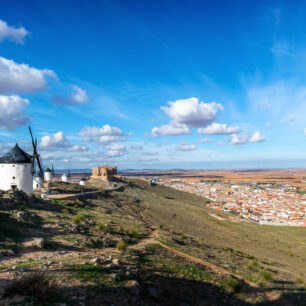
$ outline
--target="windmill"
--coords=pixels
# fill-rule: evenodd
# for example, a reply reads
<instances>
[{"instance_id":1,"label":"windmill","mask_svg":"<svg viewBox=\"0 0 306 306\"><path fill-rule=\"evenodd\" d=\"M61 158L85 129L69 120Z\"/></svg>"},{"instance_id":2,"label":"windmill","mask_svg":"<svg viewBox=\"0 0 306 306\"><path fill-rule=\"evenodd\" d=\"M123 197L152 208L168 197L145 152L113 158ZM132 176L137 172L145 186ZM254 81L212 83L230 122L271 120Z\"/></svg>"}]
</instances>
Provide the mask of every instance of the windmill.
<instances>
[{"instance_id":1,"label":"windmill","mask_svg":"<svg viewBox=\"0 0 306 306\"><path fill-rule=\"evenodd\" d=\"M36 137L34 142L34 138L32 133L30 125L29 127L29 131L31 136L33 149L33 153L31 157L32 159L32 164L33 174L36 173L36 164L41 174L43 174L42 164L40 160L40 156L37 152L37 139Z\"/></svg>"}]
</instances>

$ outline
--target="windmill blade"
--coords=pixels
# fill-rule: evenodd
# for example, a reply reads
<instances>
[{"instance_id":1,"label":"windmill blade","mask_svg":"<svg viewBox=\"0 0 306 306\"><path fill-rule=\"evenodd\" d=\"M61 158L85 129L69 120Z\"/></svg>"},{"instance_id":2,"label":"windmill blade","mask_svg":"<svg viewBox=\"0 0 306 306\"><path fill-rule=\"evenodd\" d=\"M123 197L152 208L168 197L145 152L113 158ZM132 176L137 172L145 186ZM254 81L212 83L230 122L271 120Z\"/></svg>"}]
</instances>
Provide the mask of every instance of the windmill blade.
<instances>
[{"instance_id":1,"label":"windmill blade","mask_svg":"<svg viewBox=\"0 0 306 306\"><path fill-rule=\"evenodd\" d=\"M36 156L36 160L37 160L38 167L41 173L43 174L43 172L40 160L38 156Z\"/></svg>"},{"instance_id":2,"label":"windmill blade","mask_svg":"<svg viewBox=\"0 0 306 306\"><path fill-rule=\"evenodd\" d=\"M33 148L34 146L34 140L31 128L29 125L29 130L32 140Z\"/></svg>"},{"instance_id":3,"label":"windmill blade","mask_svg":"<svg viewBox=\"0 0 306 306\"><path fill-rule=\"evenodd\" d=\"M35 149L37 146L37 138L35 136Z\"/></svg>"}]
</instances>

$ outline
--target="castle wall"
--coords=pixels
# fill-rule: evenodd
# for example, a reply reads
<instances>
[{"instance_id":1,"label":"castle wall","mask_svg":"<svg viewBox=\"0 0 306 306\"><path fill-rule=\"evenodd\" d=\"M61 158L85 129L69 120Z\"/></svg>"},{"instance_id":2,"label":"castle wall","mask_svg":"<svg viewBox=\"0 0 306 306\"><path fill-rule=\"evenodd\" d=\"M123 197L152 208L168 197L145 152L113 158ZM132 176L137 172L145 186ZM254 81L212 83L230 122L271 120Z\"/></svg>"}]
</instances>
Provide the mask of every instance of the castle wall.
<instances>
[{"instance_id":1,"label":"castle wall","mask_svg":"<svg viewBox=\"0 0 306 306\"><path fill-rule=\"evenodd\" d=\"M32 193L33 191L32 165L28 163L26 164L0 164L0 190L10 190L14 186L28 194Z\"/></svg>"}]
</instances>

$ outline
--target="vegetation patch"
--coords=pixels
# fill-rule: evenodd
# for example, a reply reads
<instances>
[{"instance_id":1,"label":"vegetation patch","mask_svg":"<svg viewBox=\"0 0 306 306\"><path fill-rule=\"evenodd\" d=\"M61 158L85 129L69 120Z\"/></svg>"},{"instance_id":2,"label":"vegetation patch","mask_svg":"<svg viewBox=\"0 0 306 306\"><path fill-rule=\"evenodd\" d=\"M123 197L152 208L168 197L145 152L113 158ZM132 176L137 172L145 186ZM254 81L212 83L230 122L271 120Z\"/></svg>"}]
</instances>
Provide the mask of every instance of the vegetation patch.
<instances>
[{"instance_id":1,"label":"vegetation patch","mask_svg":"<svg viewBox=\"0 0 306 306\"><path fill-rule=\"evenodd\" d=\"M17 294L27 296L34 300L35 302L42 303L55 301L57 298L57 288L55 280L49 275L43 272L34 272L34 273L23 275L17 279L13 280L4 290L4 296L12 296Z\"/></svg>"}]
</instances>

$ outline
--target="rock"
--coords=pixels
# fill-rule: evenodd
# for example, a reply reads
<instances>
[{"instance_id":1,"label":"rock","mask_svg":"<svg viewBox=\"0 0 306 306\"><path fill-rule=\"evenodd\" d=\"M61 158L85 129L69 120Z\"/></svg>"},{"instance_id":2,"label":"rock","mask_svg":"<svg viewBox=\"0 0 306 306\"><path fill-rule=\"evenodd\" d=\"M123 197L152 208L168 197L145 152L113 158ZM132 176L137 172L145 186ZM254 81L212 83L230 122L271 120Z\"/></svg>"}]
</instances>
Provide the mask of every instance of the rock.
<instances>
[{"instance_id":1,"label":"rock","mask_svg":"<svg viewBox=\"0 0 306 306\"><path fill-rule=\"evenodd\" d=\"M24 211L18 211L17 214L17 221L20 222L28 222L30 218L30 214L28 212Z\"/></svg>"},{"instance_id":2,"label":"rock","mask_svg":"<svg viewBox=\"0 0 306 306\"><path fill-rule=\"evenodd\" d=\"M113 273L110 275L111 279L115 280L119 280L120 279L120 275L116 273Z\"/></svg>"},{"instance_id":3,"label":"rock","mask_svg":"<svg viewBox=\"0 0 306 306\"><path fill-rule=\"evenodd\" d=\"M54 262L52 261L47 261L46 265L47 264L49 266L54 264Z\"/></svg>"},{"instance_id":4,"label":"rock","mask_svg":"<svg viewBox=\"0 0 306 306\"><path fill-rule=\"evenodd\" d=\"M113 259L112 262L114 265L119 265L119 259Z\"/></svg>"},{"instance_id":5,"label":"rock","mask_svg":"<svg viewBox=\"0 0 306 306\"><path fill-rule=\"evenodd\" d=\"M92 263L100 265L98 264L101 264L102 260L101 262L101 258L95 258L91 260L92 262Z\"/></svg>"},{"instance_id":6,"label":"rock","mask_svg":"<svg viewBox=\"0 0 306 306\"><path fill-rule=\"evenodd\" d=\"M46 256L41 256L37 258L40 260L46 259Z\"/></svg>"},{"instance_id":7,"label":"rock","mask_svg":"<svg viewBox=\"0 0 306 306\"><path fill-rule=\"evenodd\" d=\"M28 247L33 247L40 248L40 249L44 248L45 242L44 238L31 238L30 240L23 243L23 246Z\"/></svg>"}]
</instances>

